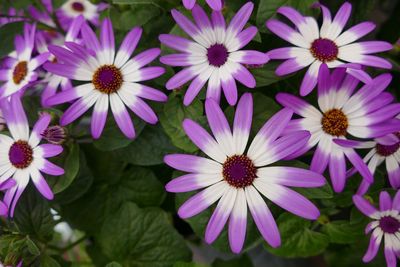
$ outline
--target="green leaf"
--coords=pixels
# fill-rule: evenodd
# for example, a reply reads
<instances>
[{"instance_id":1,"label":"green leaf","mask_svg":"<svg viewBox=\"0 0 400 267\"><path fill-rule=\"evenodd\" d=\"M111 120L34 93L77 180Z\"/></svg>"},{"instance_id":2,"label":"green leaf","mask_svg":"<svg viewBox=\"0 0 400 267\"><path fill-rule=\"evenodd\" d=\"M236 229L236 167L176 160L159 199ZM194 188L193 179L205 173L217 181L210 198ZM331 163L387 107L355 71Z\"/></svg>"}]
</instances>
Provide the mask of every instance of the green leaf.
<instances>
[{"instance_id":1,"label":"green leaf","mask_svg":"<svg viewBox=\"0 0 400 267\"><path fill-rule=\"evenodd\" d=\"M43 267L61 267L59 263L53 258L48 255L44 254L43 254L40 259L40 266Z\"/></svg>"},{"instance_id":2,"label":"green leaf","mask_svg":"<svg viewBox=\"0 0 400 267\"><path fill-rule=\"evenodd\" d=\"M71 145L65 148L63 153L67 153L62 163L57 164L65 169L65 174L56 178L48 178L48 181L53 181L52 186L52 190L54 194L60 193L66 189L74 180L76 178L79 171L79 159L80 149L78 143L72 143Z\"/></svg>"},{"instance_id":3,"label":"green leaf","mask_svg":"<svg viewBox=\"0 0 400 267\"><path fill-rule=\"evenodd\" d=\"M286 79L292 75L281 76L277 76L275 73L276 69L280 64L282 62L269 62L269 63L259 67L255 67L249 68L250 71L253 75L256 80L256 87L262 87L270 85L284 79Z\"/></svg>"},{"instance_id":4,"label":"green leaf","mask_svg":"<svg viewBox=\"0 0 400 267\"><path fill-rule=\"evenodd\" d=\"M23 30L23 28L24 22L12 22L14 23L10 23L0 26L1 45L0 48L0 58L1 58L7 55L14 50L14 39L17 34L21 34Z\"/></svg>"},{"instance_id":5,"label":"green leaf","mask_svg":"<svg viewBox=\"0 0 400 267\"><path fill-rule=\"evenodd\" d=\"M116 262L111 262L107 264L106 267L122 267L122 265Z\"/></svg>"},{"instance_id":6,"label":"green leaf","mask_svg":"<svg viewBox=\"0 0 400 267\"><path fill-rule=\"evenodd\" d=\"M113 119L110 119L103 132L100 139L94 140L93 144L98 150L105 151L112 151L118 149L123 148L135 141L128 138L123 134L116 124ZM143 121L135 117L133 121L135 127L136 135L137 139L144 128L145 124Z\"/></svg>"},{"instance_id":7,"label":"green leaf","mask_svg":"<svg viewBox=\"0 0 400 267\"><path fill-rule=\"evenodd\" d=\"M63 191L55 195L55 201L60 204L67 204L72 202L79 198L88 191L91 186L93 182L93 175L87 164L85 154L80 150L79 161L80 161L79 166L79 171L76 177L68 187Z\"/></svg>"},{"instance_id":8,"label":"green leaf","mask_svg":"<svg viewBox=\"0 0 400 267\"><path fill-rule=\"evenodd\" d=\"M169 98L168 102L164 105L163 112L160 116L160 122L165 132L169 137L174 145L179 148L186 152L193 153L197 151L198 149L190 140L183 129L182 123L184 119L188 118L198 122L205 120L203 113L203 104L199 99L195 99L191 105L187 107L183 105L183 99L176 94L172 93Z\"/></svg>"},{"instance_id":9,"label":"green leaf","mask_svg":"<svg viewBox=\"0 0 400 267\"><path fill-rule=\"evenodd\" d=\"M316 2L315 0L281 0L267 1L261 0L258 7L257 14L256 23L258 27L261 32L267 32L267 29L265 25L266 21L276 15L277 9L282 6L291 6L304 15L312 15L318 12L318 10L312 8L312 4Z\"/></svg>"},{"instance_id":10,"label":"green leaf","mask_svg":"<svg viewBox=\"0 0 400 267\"><path fill-rule=\"evenodd\" d=\"M27 236L26 239L26 244L29 251L32 255L36 256L40 255L40 251L36 244L28 237L30 236Z\"/></svg>"},{"instance_id":11,"label":"green leaf","mask_svg":"<svg viewBox=\"0 0 400 267\"><path fill-rule=\"evenodd\" d=\"M114 153L115 156L127 162L135 165L148 166L162 164L164 156L171 153L176 152L176 148L172 144L167 135L162 130L161 126L157 125L158 126L146 126L141 135L132 143L126 147L122 149L116 150Z\"/></svg>"},{"instance_id":12,"label":"green leaf","mask_svg":"<svg viewBox=\"0 0 400 267\"><path fill-rule=\"evenodd\" d=\"M172 226L169 221L166 213L159 209L153 208L140 209L138 206L132 203L125 203L114 215L107 218L101 230L99 237L99 241L104 253L108 256L122 263L123 266L152 267L157 267L170 266L177 261L185 261L191 258L190 251L186 245L184 240L176 231Z\"/></svg>"},{"instance_id":13,"label":"green leaf","mask_svg":"<svg viewBox=\"0 0 400 267\"><path fill-rule=\"evenodd\" d=\"M327 234L330 238L330 242L334 243L343 244L347 244L354 243L364 236L364 230L365 224L362 223L352 224L347 221L341 220L337 221L333 221L328 223L323 226L323 232Z\"/></svg>"},{"instance_id":14,"label":"green leaf","mask_svg":"<svg viewBox=\"0 0 400 267\"><path fill-rule=\"evenodd\" d=\"M190 262L177 262L172 266L175 267L208 267L209 265L202 264L198 263Z\"/></svg>"},{"instance_id":15,"label":"green leaf","mask_svg":"<svg viewBox=\"0 0 400 267\"><path fill-rule=\"evenodd\" d=\"M288 213L284 213L279 216L277 222L281 235L282 245L276 249L267 246L267 250L273 254L279 256L292 258L295 257L311 257L320 254L325 251L329 243L329 237L325 234L314 231L310 229L311 225L310 221L301 218Z\"/></svg>"},{"instance_id":16,"label":"green leaf","mask_svg":"<svg viewBox=\"0 0 400 267\"><path fill-rule=\"evenodd\" d=\"M219 259L215 260L212 265L212 267L243 267L241 266L252 267L253 265L253 264L251 260L247 255L244 255L239 258L234 259L226 261Z\"/></svg>"},{"instance_id":17,"label":"green leaf","mask_svg":"<svg viewBox=\"0 0 400 267\"><path fill-rule=\"evenodd\" d=\"M53 233L53 229L55 225L52 214L50 212L50 208L48 203L39 193L28 187L24 192L22 196L18 202L15 213L14 220L18 227L20 233L32 236L40 240L44 240L48 241L52 239Z\"/></svg>"},{"instance_id":18,"label":"green leaf","mask_svg":"<svg viewBox=\"0 0 400 267\"><path fill-rule=\"evenodd\" d=\"M164 186L160 183L151 170L139 167L129 168L121 177L110 177L110 179L115 178L115 181L109 181L109 183L99 183L94 186L81 198L69 204L62 206L62 216L66 218L76 227L90 233L96 233L103 223L107 216L111 216L115 211L119 209L122 204L128 201L132 201L141 207L158 206L163 202L165 195Z\"/></svg>"}]
</instances>

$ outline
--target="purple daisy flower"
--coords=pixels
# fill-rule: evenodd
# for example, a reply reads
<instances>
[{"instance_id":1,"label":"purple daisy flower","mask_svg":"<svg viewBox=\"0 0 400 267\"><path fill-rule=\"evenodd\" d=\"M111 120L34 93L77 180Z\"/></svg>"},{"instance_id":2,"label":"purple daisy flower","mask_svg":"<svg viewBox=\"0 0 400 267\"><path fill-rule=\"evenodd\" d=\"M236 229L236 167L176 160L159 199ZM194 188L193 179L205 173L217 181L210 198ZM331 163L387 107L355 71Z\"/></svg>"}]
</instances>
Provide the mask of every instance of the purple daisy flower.
<instances>
[{"instance_id":1,"label":"purple daisy flower","mask_svg":"<svg viewBox=\"0 0 400 267\"><path fill-rule=\"evenodd\" d=\"M223 5L223 0L206 0L207 4L214 10L218 11L222 9ZM182 0L183 4L186 9L191 9L195 6L196 2L196 0Z\"/></svg>"},{"instance_id":2,"label":"purple daisy flower","mask_svg":"<svg viewBox=\"0 0 400 267\"><path fill-rule=\"evenodd\" d=\"M283 59L287 60L277 68L276 74L280 76L295 72L301 69L308 67L307 71L300 87L300 93L303 97L308 94L313 90L317 83L318 71L321 64L326 63L330 69L340 66L345 62L356 63L368 66L389 69L391 68L391 63L384 59L370 54L391 50L393 46L389 43L381 41L353 42L370 33L375 27L375 24L371 22L363 22L354 26L342 33L343 30L350 16L352 5L347 2L341 6L333 20L332 20L330 11L324 6L319 4L323 15L323 23L320 29L314 17L305 17L293 8L284 6L279 8L277 12L287 18L296 26L296 30L277 20L271 18L266 24L268 29L283 39L296 46L292 47L278 48L267 53L271 59Z\"/></svg>"},{"instance_id":3,"label":"purple daisy flower","mask_svg":"<svg viewBox=\"0 0 400 267\"><path fill-rule=\"evenodd\" d=\"M3 63L4 65L3 69L0 69L0 81L6 82L0 86L0 99L7 97L26 88L38 79L38 75L35 70L45 62L51 54L49 53L44 53L32 58L32 53L34 46L36 25L25 24L24 31L24 36L17 35L15 38L15 49L16 51L15 56L11 56L5 59Z\"/></svg>"},{"instance_id":4,"label":"purple daisy flower","mask_svg":"<svg viewBox=\"0 0 400 267\"><path fill-rule=\"evenodd\" d=\"M395 267L397 260L396 258L400 256L400 242L399 238L400 232L400 191L398 191L393 200L387 192L381 192L379 202L379 210L372 206L371 203L361 196L357 195L353 196L353 201L357 208L365 215L374 220L366 226L365 233L367 234L372 232L368 249L363 258L363 262L370 262L377 254L383 238L384 240L384 251L387 267Z\"/></svg>"},{"instance_id":5,"label":"purple daisy flower","mask_svg":"<svg viewBox=\"0 0 400 267\"><path fill-rule=\"evenodd\" d=\"M101 11L105 10L109 6L104 3L100 3L96 5L87 0L67 0L56 12L57 17L62 27L66 30L68 29L74 18L75 18L81 15L88 21L89 21L96 26L100 25L99 17Z\"/></svg>"},{"instance_id":6,"label":"purple daisy flower","mask_svg":"<svg viewBox=\"0 0 400 267\"><path fill-rule=\"evenodd\" d=\"M340 146L335 143L334 139L346 139L349 135L359 138L373 138L381 136L400 130L400 121L393 118L400 112L400 104L392 104L393 97L384 91L391 81L391 74L383 74L373 79L371 83L365 85L355 92L359 80L347 73L345 68L337 68L330 74L326 64L322 64L319 71L318 84L318 109L296 96L285 93L279 93L276 97L277 101L284 106L290 108L302 118L292 120L285 131L289 133L293 131L304 130L310 131L311 137L308 143L300 150L291 157L296 157L317 146L311 164L311 169L322 174L328 166L334 190L339 193L344 189L346 178L346 157L363 177L371 184L373 180L373 176L366 165L354 149Z\"/></svg>"},{"instance_id":7,"label":"purple daisy flower","mask_svg":"<svg viewBox=\"0 0 400 267\"><path fill-rule=\"evenodd\" d=\"M63 91L71 89L73 87L71 82L68 78L51 73L47 72L44 77L43 82L47 84L42 93L41 98L41 103L43 107L48 107L46 103L47 99L55 95L59 87ZM64 45L65 42L78 42L77 37L79 33L84 20L83 16L79 16L74 19L67 32L65 36L60 35L59 38L51 39L51 44L56 45ZM37 32L36 39L36 48L39 53L43 53L48 52L48 43L45 32ZM53 62L57 62L56 56L51 55L47 61Z\"/></svg>"},{"instance_id":8,"label":"purple daisy flower","mask_svg":"<svg viewBox=\"0 0 400 267\"><path fill-rule=\"evenodd\" d=\"M3 100L2 105L4 114L11 137L4 135L0 135L0 158L2 159L0 163L0 185L12 178L16 184L7 191L4 197L4 202L10 208L9 213L12 218L15 207L21 195L25 189L30 179L31 178L38 191L47 199L53 199L53 193L46 181L42 176L41 172L51 175L58 176L64 174L64 170L46 159L60 154L63 150L62 146L49 144L45 144L39 145L42 138L41 134L48 126L51 120L51 115L42 115L34 126L31 134L29 134L29 125L19 97L19 95L13 95L9 103Z\"/></svg>"},{"instance_id":9,"label":"purple daisy flower","mask_svg":"<svg viewBox=\"0 0 400 267\"><path fill-rule=\"evenodd\" d=\"M251 50L239 50L251 41L257 32L257 28L253 26L243 30L252 12L254 4L248 1L238 12L232 19L228 27L226 27L224 17L220 11L213 11L210 21L204 10L197 4L192 10L192 14L195 21L195 24L183 15L178 10L172 10L172 15L177 23L194 41L191 41L181 37L169 34L162 34L159 38L162 43L183 53L167 55L160 58L161 63L173 66L184 66L186 67L171 78L166 84L166 88L170 90L178 88L193 79L184 97L184 104L189 105L208 81L207 98L212 98L219 102L222 88L229 104L233 105L238 101L237 88L235 80L250 88L254 88L256 84L255 80L251 73L242 64L263 64L268 61L268 57L263 53Z\"/></svg>"},{"instance_id":10,"label":"purple daisy flower","mask_svg":"<svg viewBox=\"0 0 400 267\"><path fill-rule=\"evenodd\" d=\"M188 218L196 215L211 206L214 202L219 201L208 223L205 234L205 241L210 244L216 239L229 219L228 233L230 246L233 252L238 253L242 250L246 232L247 212L247 206L260 232L264 238L271 246L276 247L281 243L279 231L272 215L261 194L277 205L290 212L307 219L317 219L320 213L316 206L303 196L287 187L319 187L325 184L324 176L312 171L291 167L267 166L286 157L306 144L310 136L309 131L300 131L280 136L294 113L289 109L283 109L272 117L261 129L255 137L246 152L252 122L253 102L251 94L247 93L241 97L236 110L232 131L224 114L217 102L211 98L206 100L205 108L208 122L214 137L198 124L190 119L183 120L183 128L188 136L210 159L197 156L182 154L167 155L164 160L166 164L180 171L190 173L174 179L166 185L166 190L170 192L186 192L206 188L185 202L179 209L178 214L181 218Z\"/></svg>"},{"instance_id":11,"label":"purple daisy flower","mask_svg":"<svg viewBox=\"0 0 400 267\"><path fill-rule=\"evenodd\" d=\"M140 40L142 29L138 27L133 28L127 35L121 45L119 51L115 53L114 35L110 19L105 19L102 24L100 32L100 42L90 27L84 22L81 31L83 41L87 48L75 43L69 42L64 43L68 49L57 46L49 46L49 50L54 54L60 63L45 63L45 69L55 74L73 80L87 82L48 98L47 105L55 105L76 100L65 112L62 116L60 122L63 127L81 116L94 105L91 128L93 138L99 138L104 128L109 108L109 105L119 128L129 138L135 138L135 130L130 116L125 106L132 110L136 115L148 123L154 124L159 120L149 105L144 102L141 98L163 102L167 100L167 96L160 91L138 83L139 82L153 79L161 75L166 71L161 67L144 67L160 55L160 48L149 49L130 59L132 53Z\"/></svg>"},{"instance_id":12,"label":"purple daisy flower","mask_svg":"<svg viewBox=\"0 0 400 267\"><path fill-rule=\"evenodd\" d=\"M342 140L336 140L335 142L340 145L344 147L349 147L359 149L371 149L366 155L363 160L368 164L368 167L372 174L374 174L378 166L385 162L387 172L390 184L394 189L400 189L400 165L399 167L400 159L400 136L399 132L396 132L383 137L376 138L372 141L364 141ZM357 193L361 195L365 194L368 190L371 184L365 181L363 181ZM347 174L348 177L352 176L355 172L352 168ZM393 97L388 94L388 97Z\"/></svg>"}]
</instances>

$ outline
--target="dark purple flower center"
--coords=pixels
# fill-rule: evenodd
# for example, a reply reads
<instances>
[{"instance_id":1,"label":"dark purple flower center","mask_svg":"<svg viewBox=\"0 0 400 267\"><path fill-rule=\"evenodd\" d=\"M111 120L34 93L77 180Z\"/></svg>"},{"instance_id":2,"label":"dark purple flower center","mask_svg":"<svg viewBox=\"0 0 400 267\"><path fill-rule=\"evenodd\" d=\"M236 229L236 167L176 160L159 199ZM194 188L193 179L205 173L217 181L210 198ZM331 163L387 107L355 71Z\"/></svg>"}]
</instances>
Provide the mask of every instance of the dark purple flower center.
<instances>
[{"instance_id":1,"label":"dark purple flower center","mask_svg":"<svg viewBox=\"0 0 400 267\"><path fill-rule=\"evenodd\" d=\"M10 148L9 153L9 159L12 165L18 169L22 169L26 168L32 163L33 159L33 151L30 145L25 141L19 140L14 143Z\"/></svg>"},{"instance_id":2,"label":"dark purple flower center","mask_svg":"<svg viewBox=\"0 0 400 267\"><path fill-rule=\"evenodd\" d=\"M28 72L27 62L25 61L21 61L14 67L13 74L13 80L15 84L20 84L21 82L26 76Z\"/></svg>"},{"instance_id":3,"label":"dark purple flower center","mask_svg":"<svg viewBox=\"0 0 400 267\"><path fill-rule=\"evenodd\" d=\"M313 41L310 50L313 56L318 60L324 62L329 62L334 60L337 59L338 53L339 51L337 45L332 41L328 39L322 38Z\"/></svg>"},{"instance_id":4,"label":"dark purple flower center","mask_svg":"<svg viewBox=\"0 0 400 267\"><path fill-rule=\"evenodd\" d=\"M386 157L391 155L398 151L398 150L400 147L400 142L397 143L392 145L387 145L377 144L376 147L377 154L382 155L380 156ZM400 140L400 132L396 133L393 134L396 135Z\"/></svg>"},{"instance_id":5,"label":"dark purple flower center","mask_svg":"<svg viewBox=\"0 0 400 267\"><path fill-rule=\"evenodd\" d=\"M253 163L247 156L243 155L234 155L234 156L227 158L223 165L223 176L226 181L232 186L239 188L243 188L248 186L252 184L254 180L257 176L257 170Z\"/></svg>"},{"instance_id":6,"label":"dark purple flower center","mask_svg":"<svg viewBox=\"0 0 400 267\"><path fill-rule=\"evenodd\" d=\"M85 8L83 4L79 2L73 2L72 5L72 9L78 12L83 12Z\"/></svg>"},{"instance_id":7,"label":"dark purple flower center","mask_svg":"<svg viewBox=\"0 0 400 267\"><path fill-rule=\"evenodd\" d=\"M210 65L212 65L216 67L219 67L225 64L228 58L228 51L224 45L222 44L215 44L213 45L207 49L207 57Z\"/></svg>"},{"instance_id":8,"label":"dark purple flower center","mask_svg":"<svg viewBox=\"0 0 400 267\"><path fill-rule=\"evenodd\" d=\"M383 232L387 233L392 234L396 233L399 229L400 227L400 223L396 218L389 216L383 216L379 221L379 225Z\"/></svg>"},{"instance_id":9,"label":"dark purple flower center","mask_svg":"<svg viewBox=\"0 0 400 267\"><path fill-rule=\"evenodd\" d=\"M120 88L123 82L122 74L120 70L116 67L113 65L104 65L100 67L99 67L94 74L92 80L92 82L97 90L103 93L109 94L117 92Z\"/></svg>"},{"instance_id":10,"label":"dark purple flower center","mask_svg":"<svg viewBox=\"0 0 400 267\"><path fill-rule=\"evenodd\" d=\"M347 132L348 124L348 120L346 116L341 110L337 109L333 109L324 113L322 118L321 120L322 128L326 133L331 135L334 136L345 136Z\"/></svg>"}]
</instances>

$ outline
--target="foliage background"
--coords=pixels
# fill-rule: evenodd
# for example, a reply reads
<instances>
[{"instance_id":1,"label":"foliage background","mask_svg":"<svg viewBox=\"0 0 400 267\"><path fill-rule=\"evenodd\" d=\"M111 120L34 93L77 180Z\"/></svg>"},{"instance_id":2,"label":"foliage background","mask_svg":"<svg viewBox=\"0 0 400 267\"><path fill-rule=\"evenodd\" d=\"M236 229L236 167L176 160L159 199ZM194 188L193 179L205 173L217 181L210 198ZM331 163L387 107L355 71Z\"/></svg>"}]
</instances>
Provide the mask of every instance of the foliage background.
<instances>
[{"instance_id":1,"label":"foliage background","mask_svg":"<svg viewBox=\"0 0 400 267\"><path fill-rule=\"evenodd\" d=\"M176 216L176 209L191 194L166 194L163 185L178 174L162 163L164 155L175 152L200 153L184 134L181 124L184 118L191 118L206 126L203 105L205 93L189 107L183 107L183 89L169 93L169 101L165 104L152 104L161 121L155 126L147 125L135 118L138 137L133 142L124 138L110 118L101 140L93 141L90 137L87 117L67 128L71 136L66 145L61 161L66 169L66 174L60 178L50 177L46 178L56 194L55 201L47 202L31 187L25 192L18 206L15 217L12 221L0 218L0 258L2 262L15 264L22 258L25 266L87 266L184 267L261 266L276 267L280 266L351 267L364 266L360 259L367 248L368 240L363 231L367 221L352 205L351 197L360 181L359 177L350 178L345 191L338 195L333 193L330 185L317 189L298 190L318 204L322 215L317 222L307 221L284 212L275 206L270 205L279 226L283 242L280 248L272 249L261 239L253 222L249 220L245 249L241 255L233 255L229 250L226 229L212 246L205 245L202 239L211 209L185 221ZM101 15L111 17L118 44L133 26L143 26L144 33L136 52L153 47L159 47L158 34L171 32L183 34L175 25L169 12L173 8L177 8L187 14L178 0L109 0L110 8ZM297 94L304 72L285 77L276 77L274 73L277 63L271 62L266 65L251 69L257 80L257 88L252 90L255 102L252 134L256 133L263 123L281 107L273 100L276 93L284 91ZM400 2L396 0L352 0L353 10L348 26L364 20L373 20L379 27L367 38L376 38L394 43L399 39L400 11ZM276 9L283 5L291 5L303 13L318 17L319 11L310 7L315 0L258 0L250 22L258 26L260 33L248 48L265 51L286 45L284 41L270 34L265 26L265 21L276 15ZM22 31L22 23L16 22L0 28L0 58L12 51L14 35ZM385 55L391 59L394 65L392 72L394 79L389 90L399 98L399 58L400 46L393 50ZM38 96L39 87L24 98L24 105L32 123L41 109ZM369 196L376 204L378 191L388 186L383 172L377 172L375 184ZM26 8L33 1L23 0L2 0L0 6L1 14L11 6L20 9ZM225 16L229 18L244 4L246 0L226 0ZM176 70L166 66L168 73L148 84L165 91L164 84ZM73 238L66 238L54 230L54 226L62 222L67 223L73 230ZM310 154L286 164L307 167L310 160ZM334 13L344 1L327 0L323 1ZM385 266L381 253L369 266ZM232 118L234 109L223 102L228 117ZM56 119L60 110L50 109ZM381 71L369 69L370 74L376 75ZM316 97L314 92L308 99L315 102ZM60 6L63 1L57 0L54 6ZM169 52L166 47L161 47L164 54ZM241 93L250 90L239 87ZM34 1L35 5L39 6L39 1Z\"/></svg>"}]
</instances>

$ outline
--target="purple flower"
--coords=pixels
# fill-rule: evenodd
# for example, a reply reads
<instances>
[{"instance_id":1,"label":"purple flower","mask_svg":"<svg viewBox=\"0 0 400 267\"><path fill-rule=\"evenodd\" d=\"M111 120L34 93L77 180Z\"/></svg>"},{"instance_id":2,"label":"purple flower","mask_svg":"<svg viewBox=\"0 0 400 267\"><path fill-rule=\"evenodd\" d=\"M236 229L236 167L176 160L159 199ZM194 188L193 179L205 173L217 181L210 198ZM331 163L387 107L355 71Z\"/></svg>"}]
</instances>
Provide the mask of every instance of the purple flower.
<instances>
[{"instance_id":1,"label":"purple flower","mask_svg":"<svg viewBox=\"0 0 400 267\"><path fill-rule=\"evenodd\" d=\"M395 132L394 134L390 134L382 137L376 138L372 141L364 141L342 140L337 140L336 143L345 147L349 147L359 149L371 149L366 155L363 160L368 164L368 167L372 174L374 174L378 166L385 162L387 172L390 184L394 189L400 189L400 165L399 167L400 159L400 147L399 132ZM361 195L365 194L368 190L371 184L363 180L357 193ZM352 168L347 174L348 177L352 176L355 172ZM388 97L392 97L392 96L388 94Z\"/></svg>"},{"instance_id":2,"label":"purple flower","mask_svg":"<svg viewBox=\"0 0 400 267\"><path fill-rule=\"evenodd\" d=\"M66 41L65 45L68 49L57 46L49 46L49 50L55 55L59 63L45 63L45 69L55 74L74 80L87 82L68 90L64 91L48 99L46 105L55 105L76 100L65 112L60 121L62 127L81 117L90 107L94 106L91 125L91 130L93 138L99 138L104 128L109 108L109 105L119 128L129 138L135 138L135 130L130 116L125 106L129 108L138 116L148 123L154 124L159 120L149 105L144 102L141 98L157 101L167 101L167 96L160 91L138 83L158 77L164 73L164 67L144 67L158 57L161 49L155 48L147 50L130 59L132 53L140 40L142 29L138 27L133 28L127 35L121 45L119 51L115 53L114 35L110 19L105 19L102 24L100 32L100 42L91 28L84 22L81 32L83 41L87 48L75 43Z\"/></svg>"},{"instance_id":3,"label":"purple flower","mask_svg":"<svg viewBox=\"0 0 400 267\"><path fill-rule=\"evenodd\" d=\"M12 218L15 207L20 197L31 178L36 188L46 199L53 199L53 193L41 173L42 172L51 175L58 176L64 174L64 170L46 159L60 154L63 150L62 146L49 144L45 144L39 145L42 138L41 134L48 126L51 119L51 115L45 115L41 116L34 126L31 134L29 134L29 125L18 94L12 96L9 103L3 99L2 106L7 125L12 137L0 134L0 158L2 159L0 163L0 184L4 183L12 179L15 181L16 185L7 190L4 199L5 204L10 208L9 213Z\"/></svg>"},{"instance_id":4,"label":"purple flower","mask_svg":"<svg viewBox=\"0 0 400 267\"><path fill-rule=\"evenodd\" d=\"M252 124L253 102L251 94L245 93L238 103L232 131L223 112L216 101L212 99L206 99L205 108L208 122L214 137L198 124L190 119L183 120L183 128L188 136L210 159L193 155L179 154L167 155L164 160L166 164L178 170L190 173L174 179L166 185L166 190L170 192L187 192L205 188L185 202L179 209L178 214L181 218L188 218L198 214L219 200L206 228L205 239L207 243L211 243L218 237L229 217L229 227L228 232L230 245L233 252L240 253L246 236L247 206L260 232L264 238L271 246L276 247L280 245L280 235L275 221L261 194L277 205L290 212L308 219L315 219L319 217L319 212L315 205L303 196L287 187L318 187L326 184L323 176L315 172L298 168L290 167L267 166L286 157L306 144L310 136L308 131L299 131L281 136L293 114L290 109L283 109L272 117L261 129L251 143L249 149L245 153Z\"/></svg>"},{"instance_id":5,"label":"purple flower","mask_svg":"<svg viewBox=\"0 0 400 267\"><path fill-rule=\"evenodd\" d=\"M206 0L207 4L214 10L218 11L222 9L223 5L223 0ZM196 2L196 0L182 0L183 4L186 9L191 9L195 6Z\"/></svg>"},{"instance_id":6,"label":"purple flower","mask_svg":"<svg viewBox=\"0 0 400 267\"><path fill-rule=\"evenodd\" d=\"M37 21L38 21L49 26L50 27L55 28L56 24L53 20L53 18L49 15L53 13L53 9L52 0L41 0L41 2L46 10L44 11L38 10L35 6L31 5L28 7L28 11L31 17Z\"/></svg>"},{"instance_id":7,"label":"purple flower","mask_svg":"<svg viewBox=\"0 0 400 267\"><path fill-rule=\"evenodd\" d=\"M203 9L196 4L192 11L195 24L183 15L178 10L172 10L172 15L177 23L194 41L191 41L181 37L169 34L162 34L159 38L162 43L180 52L179 54L173 54L161 57L160 61L165 64L173 66L182 66L186 67L171 78L166 84L166 88L172 90L180 87L189 81L192 80L184 98L184 104L189 105L208 81L207 98L212 98L219 102L221 93L221 86L229 104L234 105L237 101L237 89L235 80L250 88L254 88L256 84L254 77L242 64L263 64L268 61L268 57L263 53L251 50L239 50L251 41L257 32L257 28L253 26L243 30L252 12L254 6L251 2L247 2L232 19L228 27L226 27L224 17L220 11L212 11L211 22Z\"/></svg>"},{"instance_id":8,"label":"purple flower","mask_svg":"<svg viewBox=\"0 0 400 267\"><path fill-rule=\"evenodd\" d=\"M296 26L296 30L277 20L271 18L266 24L268 29L283 39L296 46L292 47L279 48L268 52L268 56L272 59L283 59L287 60L277 68L276 74L280 76L295 72L306 67L309 67L302 82L300 89L300 94L304 96L308 94L313 90L317 83L318 71L321 64L326 63L329 68L334 68L339 66L345 62L357 63L368 66L390 69L392 64L384 59L369 54L385 51L392 49L392 44L380 41L372 41L353 43L355 41L366 35L375 28L375 24L371 22L363 22L354 26L342 33L345 25L350 17L351 9L351 4L347 2L341 6L333 20L332 20L330 12L325 6L319 5L322 11L323 17L323 25L319 28L315 18L302 16L299 12L290 7L281 7L276 11L287 18Z\"/></svg>"},{"instance_id":9,"label":"purple flower","mask_svg":"<svg viewBox=\"0 0 400 267\"><path fill-rule=\"evenodd\" d=\"M96 5L87 0L67 0L56 12L57 17L62 27L66 30L68 29L74 18L75 18L81 15L88 21L89 21L96 26L100 25L99 16L101 11L105 10L109 6L104 3L100 3Z\"/></svg>"},{"instance_id":10,"label":"purple flower","mask_svg":"<svg viewBox=\"0 0 400 267\"><path fill-rule=\"evenodd\" d=\"M16 183L13 179L9 179L4 182L0 183L0 191L4 191L9 189L15 186L16 184ZM8 212L8 206L4 202L0 200L0 216L7 216Z\"/></svg>"},{"instance_id":11,"label":"purple flower","mask_svg":"<svg viewBox=\"0 0 400 267\"><path fill-rule=\"evenodd\" d=\"M279 93L276 97L277 101L284 106L291 109L302 118L292 120L285 131L289 133L293 131L306 130L311 131L311 137L309 141L302 149L290 156L295 157L304 153L317 145L311 164L311 169L322 174L329 164L329 170L334 190L339 193L344 189L346 178L346 157L369 183L373 182L373 177L367 166L353 149L337 145L334 141L341 139L337 142L344 142L349 135L359 138L372 138L382 136L392 132L400 130L400 121L393 118L400 112L400 104L392 104L393 97L384 91L391 81L391 74L382 74L355 92L359 80L347 73L345 68L337 68L330 74L326 64L322 64L319 71L318 84L318 109L308 103L302 99L293 95L285 93Z\"/></svg>"},{"instance_id":12,"label":"purple flower","mask_svg":"<svg viewBox=\"0 0 400 267\"><path fill-rule=\"evenodd\" d=\"M71 89L73 87L70 80L68 78L51 73L47 72L44 77L43 82L47 84L42 93L41 98L41 103L43 107L48 107L46 103L47 99L55 95L59 87L63 91ZM78 42L77 37L80 31L80 29L85 19L81 16L79 16L74 19L67 32L65 36L59 34L57 39L51 38L50 43L55 44L60 44L62 45L66 42ZM36 48L39 53L44 53L48 52L48 46L49 44L46 37L46 32L41 31L36 34ZM57 62L56 56L51 55L49 59L50 62Z\"/></svg>"},{"instance_id":13,"label":"purple flower","mask_svg":"<svg viewBox=\"0 0 400 267\"><path fill-rule=\"evenodd\" d=\"M33 58L32 57L32 53L34 46L36 25L25 24L23 36L17 35L15 38L15 48L16 52L14 56L9 57L4 60L4 68L0 70L0 82L5 82L0 87L0 99L7 97L26 88L38 79L38 75L35 70L45 62L51 54L49 53L43 53Z\"/></svg>"},{"instance_id":14,"label":"purple flower","mask_svg":"<svg viewBox=\"0 0 400 267\"><path fill-rule=\"evenodd\" d=\"M384 238L384 251L387 267L396 267L396 257L398 257L400 250L400 242L398 238L400 234L400 191L398 191L393 200L387 192L381 192L379 202L379 210L372 206L369 201L358 195L353 196L353 201L357 208L365 215L374 220L367 225L365 230L366 234L372 232L368 249L363 258L363 262L369 262L376 256L383 238Z\"/></svg>"},{"instance_id":15,"label":"purple flower","mask_svg":"<svg viewBox=\"0 0 400 267\"><path fill-rule=\"evenodd\" d=\"M7 15L9 16L5 17L1 17L0 15L0 26L10 23L14 22L23 21L24 21L24 18L21 18L19 17L24 16L24 11L22 10L17 11L15 8L9 8Z\"/></svg>"}]
</instances>

